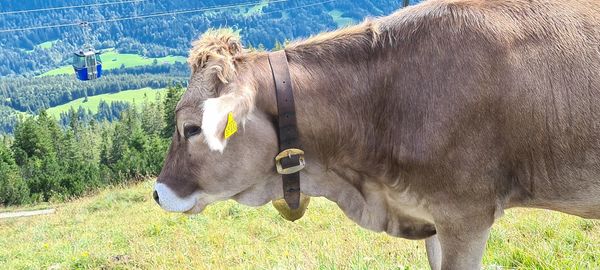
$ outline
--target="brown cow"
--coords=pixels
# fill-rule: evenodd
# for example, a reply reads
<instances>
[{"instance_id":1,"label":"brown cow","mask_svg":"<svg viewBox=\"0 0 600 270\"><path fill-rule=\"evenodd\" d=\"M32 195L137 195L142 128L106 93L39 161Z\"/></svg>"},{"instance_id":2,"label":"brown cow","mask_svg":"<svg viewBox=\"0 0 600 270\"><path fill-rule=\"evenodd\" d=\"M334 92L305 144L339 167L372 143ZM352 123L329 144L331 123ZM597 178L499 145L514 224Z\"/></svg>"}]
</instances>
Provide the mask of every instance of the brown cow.
<instances>
[{"instance_id":1,"label":"brown cow","mask_svg":"<svg viewBox=\"0 0 600 270\"><path fill-rule=\"evenodd\" d=\"M431 0L388 16L291 44L286 49L294 90L300 139L306 153L307 166L302 172L301 189L308 195L325 197L337 203L349 218L365 228L411 239L426 239L433 269L479 269L490 227L506 208L533 207L556 210L588 218L600 218L600 21L600 1L590 0L557 1L545 0ZM187 91L177 107L177 128L166 161L155 188L157 200L165 210L196 213L214 201L231 199L257 207L282 196L281 180L274 167L273 157L278 153L275 92L267 52L244 52L238 40L230 34L209 31L194 44L189 60L193 71ZM227 140L222 134L231 111L241 130Z\"/></svg>"}]
</instances>

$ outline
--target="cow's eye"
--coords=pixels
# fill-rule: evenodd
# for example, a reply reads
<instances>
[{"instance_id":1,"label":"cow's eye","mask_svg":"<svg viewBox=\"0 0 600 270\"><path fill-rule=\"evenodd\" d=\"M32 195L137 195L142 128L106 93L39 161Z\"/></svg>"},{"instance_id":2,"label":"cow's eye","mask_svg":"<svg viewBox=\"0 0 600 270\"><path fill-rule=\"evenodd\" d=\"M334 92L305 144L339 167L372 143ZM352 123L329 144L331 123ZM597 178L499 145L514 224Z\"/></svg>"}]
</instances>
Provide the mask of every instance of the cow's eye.
<instances>
[{"instance_id":1,"label":"cow's eye","mask_svg":"<svg viewBox=\"0 0 600 270\"><path fill-rule=\"evenodd\" d=\"M189 138L194 136L200 134L202 130L200 126L191 124L185 124L184 127L184 135L186 139L190 139Z\"/></svg>"}]
</instances>

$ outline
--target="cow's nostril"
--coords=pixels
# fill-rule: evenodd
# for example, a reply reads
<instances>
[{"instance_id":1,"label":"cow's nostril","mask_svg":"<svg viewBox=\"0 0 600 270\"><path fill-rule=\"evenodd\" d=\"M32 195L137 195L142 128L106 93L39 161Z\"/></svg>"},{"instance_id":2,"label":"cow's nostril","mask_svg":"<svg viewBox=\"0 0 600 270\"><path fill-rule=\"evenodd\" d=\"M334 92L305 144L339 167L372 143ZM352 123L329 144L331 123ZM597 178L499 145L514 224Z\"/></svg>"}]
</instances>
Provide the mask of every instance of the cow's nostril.
<instances>
[{"instance_id":1,"label":"cow's nostril","mask_svg":"<svg viewBox=\"0 0 600 270\"><path fill-rule=\"evenodd\" d=\"M158 194L156 190L154 190L153 195L153 197L156 202L156 203L160 205L159 198Z\"/></svg>"}]
</instances>

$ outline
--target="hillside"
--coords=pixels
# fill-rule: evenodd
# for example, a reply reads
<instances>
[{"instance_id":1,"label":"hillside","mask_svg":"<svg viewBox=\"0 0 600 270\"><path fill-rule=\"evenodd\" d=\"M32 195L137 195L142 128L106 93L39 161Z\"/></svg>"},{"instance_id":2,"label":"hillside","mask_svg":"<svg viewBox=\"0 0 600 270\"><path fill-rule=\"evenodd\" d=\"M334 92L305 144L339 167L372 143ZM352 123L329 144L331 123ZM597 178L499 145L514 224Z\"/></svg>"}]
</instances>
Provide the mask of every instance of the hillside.
<instances>
[{"instance_id":1,"label":"hillside","mask_svg":"<svg viewBox=\"0 0 600 270\"><path fill-rule=\"evenodd\" d=\"M154 102L159 94L163 94L166 89L162 88L163 89L141 88L143 89L127 90L116 93L110 93L93 96L87 98L80 98L59 106L52 107L47 110L48 114L58 119L62 113L67 113L72 108L76 110L80 107L93 113L97 113L99 104L103 101L110 103L116 101L121 101L133 104L139 104L145 101Z\"/></svg>"},{"instance_id":2,"label":"hillside","mask_svg":"<svg viewBox=\"0 0 600 270\"><path fill-rule=\"evenodd\" d=\"M129 188L108 189L94 196L55 206L58 210L53 215L4 220L0 220L0 263L5 269L60 269L292 269L300 267L306 269L425 269L427 265L423 241L409 241L363 230L346 218L335 204L324 199L314 198L305 217L295 223L284 221L270 204L254 210L232 202L222 202L209 207L203 214L192 216L166 213L155 204L151 197L153 181L149 180ZM510 210L493 228L484 260L485 269L498 269L491 266L522 269L600 269L600 221L591 221L549 211L548 210Z\"/></svg>"}]
</instances>

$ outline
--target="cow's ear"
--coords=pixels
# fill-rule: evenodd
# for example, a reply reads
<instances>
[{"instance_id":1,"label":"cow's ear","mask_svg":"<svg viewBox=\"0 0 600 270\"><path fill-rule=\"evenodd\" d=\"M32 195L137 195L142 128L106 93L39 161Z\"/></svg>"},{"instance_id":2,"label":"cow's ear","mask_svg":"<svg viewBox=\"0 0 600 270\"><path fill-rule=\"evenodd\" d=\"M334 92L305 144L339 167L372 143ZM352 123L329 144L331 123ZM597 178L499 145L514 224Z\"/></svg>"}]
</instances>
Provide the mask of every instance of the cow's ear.
<instances>
[{"instance_id":1,"label":"cow's ear","mask_svg":"<svg viewBox=\"0 0 600 270\"><path fill-rule=\"evenodd\" d=\"M189 55L188 62L193 72L200 71L215 75L222 83L228 83L235 74L234 58L243 51L243 48L238 35L229 29L218 29L216 30L210 30L203 34L199 39L195 41Z\"/></svg>"},{"instance_id":2,"label":"cow's ear","mask_svg":"<svg viewBox=\"0 0 600 270\"><path fill-rule=\"evenodd\" d=\"M216 98L210 98L203 102L202 130L206 142L211 150L223 152L226 146L228 139L235 135L238 125L243 125L254 108L254 103L255 91L249 87L243 87L224 95Z\"/></svg>"}]
</instances>

